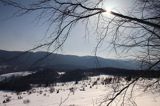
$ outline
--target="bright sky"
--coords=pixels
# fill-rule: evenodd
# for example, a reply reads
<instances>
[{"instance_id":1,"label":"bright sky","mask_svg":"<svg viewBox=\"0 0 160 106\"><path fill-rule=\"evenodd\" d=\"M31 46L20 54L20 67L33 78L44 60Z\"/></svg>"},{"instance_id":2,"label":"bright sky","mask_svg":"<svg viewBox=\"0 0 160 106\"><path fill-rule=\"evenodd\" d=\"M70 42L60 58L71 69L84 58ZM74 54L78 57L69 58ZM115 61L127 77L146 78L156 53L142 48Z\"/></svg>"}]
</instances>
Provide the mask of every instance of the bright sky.
<instances>
[{"instance_id":1,"label":"bright sky","mask_svg":"<svg viewBox=\"0 0 160 106\"><path fill-rule=\"evenodd\" d=\"M12 8L5 7L1 5L0 6L0 49L7 50L16 51L20 51L27 50L34 47L40 43L42 38L43 38L46 30L46 25L41 23L37 23L37 21L35 21L35 19L34 15L27 15L19 17L11 17L13 12L15 10ZM81 55L79 56L88 55L94 55L94 49L96 45L96 36L92 35L86 38L85 35L83 23L81 24L79 24L75 27L73 29L71 33L71 35L66 42L61 53L66 54ZM104 4L104 8L108 9L112 9L116 11L120 11L122 12L128 9L132 5L133 1L134 0L106 0L106 3ZM99 50L98 55L99 56L110 58L116 58L115 54L113 52L106 48L102 48L104 49Z\"/></svg>"}]
</instances>

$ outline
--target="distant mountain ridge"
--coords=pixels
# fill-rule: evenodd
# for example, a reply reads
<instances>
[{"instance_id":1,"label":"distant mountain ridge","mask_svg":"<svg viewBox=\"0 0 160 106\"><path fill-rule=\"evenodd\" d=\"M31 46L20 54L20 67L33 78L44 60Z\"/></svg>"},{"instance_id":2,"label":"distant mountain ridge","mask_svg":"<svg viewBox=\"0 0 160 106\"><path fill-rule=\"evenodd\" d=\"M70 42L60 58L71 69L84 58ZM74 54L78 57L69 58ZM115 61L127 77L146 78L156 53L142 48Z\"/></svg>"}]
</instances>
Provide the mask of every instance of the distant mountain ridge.
<instances>
[{"instance_id":1,"label":"distant mountain ridge","mask_svg":"<svg viewBox=\"0 0 160 106\"><path fill-rule=\"evenodd\" d=\"M0 50L0 65L2 66L7 65L21 67L28 67L34 64L34 66L35 67L43 67L59 69L66 69L71 70L78 69L97 68L109 67L127 69L137 69L139 68L139 64L137 61L129 60L107 59L99 57L93 56L84 56L66 55L52 53L51 55L49 52L29 52L25 53L21 51L10 51ZM46 57L44 57L48 55L50 56ZM42 60L40 61L36 62L38 61L36 60ZM33 63L37 63L35 64ZM17 58L14 58L15 57ZM43 58L45 59L42 59Z\"/></svg>"}]
</instances>

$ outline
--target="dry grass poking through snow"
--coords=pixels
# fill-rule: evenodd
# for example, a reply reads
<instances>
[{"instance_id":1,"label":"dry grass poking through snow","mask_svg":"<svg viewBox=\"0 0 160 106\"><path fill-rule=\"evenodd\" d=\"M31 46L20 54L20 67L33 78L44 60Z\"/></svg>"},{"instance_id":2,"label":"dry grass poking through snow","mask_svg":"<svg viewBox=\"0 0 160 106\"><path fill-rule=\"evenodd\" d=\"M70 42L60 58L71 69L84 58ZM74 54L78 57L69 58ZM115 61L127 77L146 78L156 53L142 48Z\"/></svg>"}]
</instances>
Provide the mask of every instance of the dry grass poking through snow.
<instances>
[{"instance_id":1,"label":"dry grass poking through snow","mask_svg":"<svg viewBox=\"0 0 160 106\"><path fill-rule=\"evenodd\" d=\"M98 106L104 99L113 89L111 89L111 85L113 87L115 86L116 88L116 84L109 84L114 82L115 81L116 83L116 79L103 75L100 76L92 77L87 80L77 82L59 83L55 86L45 87L34 88L28 91L17 93L4 91L0 91L0 106ZM148 93L147 95L142 93L139 87L139 90L135 92L133 98L137 104L139 106L160 106L160 99L159 95L155 96L156 95L152 96L152 95ZM121 84L125 84L125 80L121 79ZM117 102L116 103L117 105L121 105ZM102 104L102 106L105 106L105 104ZM112 106L115 106L115 104L112 104Z\"/></svg>"}]
</instances>

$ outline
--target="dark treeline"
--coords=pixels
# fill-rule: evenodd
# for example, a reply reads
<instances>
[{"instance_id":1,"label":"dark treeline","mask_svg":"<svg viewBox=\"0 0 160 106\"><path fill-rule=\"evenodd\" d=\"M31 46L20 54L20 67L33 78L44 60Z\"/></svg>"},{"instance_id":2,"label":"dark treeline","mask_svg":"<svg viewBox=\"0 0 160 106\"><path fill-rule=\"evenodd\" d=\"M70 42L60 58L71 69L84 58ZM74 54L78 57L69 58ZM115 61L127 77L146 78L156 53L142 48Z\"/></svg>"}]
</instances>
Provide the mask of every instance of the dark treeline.
<instances>
[{"instance_id":1,"label":"dark treeline","mask_svg":"<svg viewBox=\"0 0 160 106\"><path fill-rule=\"evenodd\" d=\"M20 92L21 91L30 90L32 87L32 85L41 86L45 86L56 85L56 83L61 82L66 82L75 81L75 82L86 79L90 76L102 75L110 75L123 77L131 79L136 77L151 78L156 78L160 76L160 72L158 71L154 71L136 70L131 70L112 68L102 68L98 69L95 69L81 70L67 71L63 74L57 74L59 73L55 70L51 69L44 69L40 71L38 71L29 75L25 76L17 77L11 77L7 79L2 80L0 83L0 90L8 90Z\"/></svg>"}]
</instances>

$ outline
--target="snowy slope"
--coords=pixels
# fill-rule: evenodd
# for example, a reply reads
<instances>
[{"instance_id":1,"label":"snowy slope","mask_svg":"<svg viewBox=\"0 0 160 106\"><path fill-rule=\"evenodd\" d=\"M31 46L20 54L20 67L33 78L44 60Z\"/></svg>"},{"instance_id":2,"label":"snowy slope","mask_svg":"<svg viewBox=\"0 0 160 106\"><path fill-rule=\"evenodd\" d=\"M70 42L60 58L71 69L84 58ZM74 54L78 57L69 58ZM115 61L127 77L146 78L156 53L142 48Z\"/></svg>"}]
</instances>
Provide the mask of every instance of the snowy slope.
<instances>
[{"instance_id":1,"label":"snowy slope","mask_svg":"<svg viewBox=\"0 0 160 106\"><path fill-rule=\"evenodd\" d=\"M75 82L61 83L60 83L53 87L48 87L34 88L30 91L26 92L23 92L18 94L11 92L4 91L0 91L0 106L97 106L101 103L108 93L110 93L111 90L109 86L111 86L110 84L106 85L102 85L101 82L105 78L109 76L100 75L102 76L99 76L90 78L87 80L78 82L78 84L75 84ZM140 90L138 92L137 90L135 94L133 97L135 100L138 106L160 106L160 98L158 95L156 98L155 94L153 97L151 94L147 93L147 95L142 93ZM1 103L9 96L11 101L7 103ZM96 80L97 82L97 84L91 88L90 87ZM71 90L73 87L75 92L71 92ZM102 104L102 106L106 106L106 104ZM112 106L116 106L114 103ZM50 92L53 90L55 92ZM119 103L118 106L120 105Z\"/></svg>"},{"instance_id":2,"label":"snowy slope","mask_svg":"<svg viewBox=\"0 0 160 106\"><path fill-rule=\"evenodd\" d=\"M11 77L15 77L22 76L26 76L30 74L32 74L32 72L31 72L25 71L27 72L16 72L4 74L0 75L0 81L5 80L3 79L7 79Z\"/></svg>"}]
</instances>

